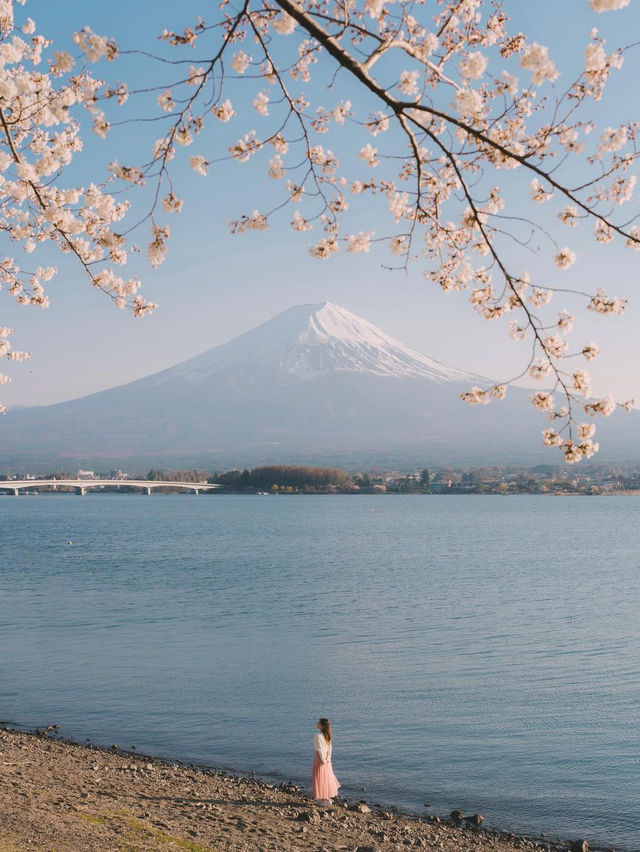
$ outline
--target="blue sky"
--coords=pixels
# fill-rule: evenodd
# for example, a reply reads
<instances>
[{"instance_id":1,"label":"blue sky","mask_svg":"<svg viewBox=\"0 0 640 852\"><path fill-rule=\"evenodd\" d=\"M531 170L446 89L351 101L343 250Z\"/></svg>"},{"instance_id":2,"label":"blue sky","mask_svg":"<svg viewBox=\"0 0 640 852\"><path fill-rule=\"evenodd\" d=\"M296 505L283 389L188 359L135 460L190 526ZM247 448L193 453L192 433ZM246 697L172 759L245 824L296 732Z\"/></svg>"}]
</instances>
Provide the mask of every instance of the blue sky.
<instances>
[{"instance_id":1,"label":"blue sky","mask_svg":"<svg viewBox=\"0 0 640 852\"><path fill-rule=\"evenodd\" d=\"M463 294L444 295L423 278L419 260L407 274L382 270L390 255L378 251L355 256L342 252L329 262L317 262L306 251L310 240L288 228L288 213L270 231L230 237L226 223L231 217L258 207L265 210L273 183L264 176L265 160L257 168L232 163L213 169L207 179L194 174L188 166L177 163L178 195L187 199L184 213L171 219L172 239L167 261L155 271L143 265L133 268L145 279L144 295L161 305L155 315L140 321L110 306L104 297L89 287L80 269L65 258L55 257L61 273L50 285L51 308L45 311L17 307L4 295L0 323L14 328L15 347L32 351L33 361L10 368L14 383L2 388L2 400L9 405L46 404L124 383L178 362L235 337L293 304L331 300L370 320L395 337L445 363L501 379L517 371L525 352L509 339L505 325L497 327L472 313ZM624 318L599 318L582 314L571 338L576 342L598 341L603 352L591 367L596 393L612 389L619 398L640 397L640 361L638 354L640 299L634 301L640 255L617 245L598 247L577 229L560 233L560 245L571 244L579 259L562 281L589 291L601 286L633 300ZM35 19L39 30L54 39L56 48L71 49L71 33L85 25L115 38L121 47L157 48L156 35L164 28L182 28L214 7L197 0L176 3L163 0L90 4L76 0L28 0L24 12ZM595 16L583 0L539 0L535 4L506 0L504 10L514 18L514 28L547 45L569 82L572 70L581 68L588 31L595 25L607 39L607 49L629 42L640 29L637 0L621 12ZM76 165L79 182L102 176L105 164L117 155L121 161L150 146L159 133L145 124L118 129L104 141L86 133L87 149ZM594 116L604 124L639 117L638 56L631 54L613 82L607 102L594 107ZM166 82L139 60L124 59L120 65L99 66L95 71L111 80L138 78L149 85ZM228 137L235 138L250 127L259 127L259 115L247 122L218 126L185 153L208 153L206 145ZM524 257L523 264L533 272L552 273L548 249ZM576 300L557 296L555 308L579 309ZM319 70L312 86L322 93L328 81ZM343 96L337 89L326 96L326 105L332 105ZM375 218L353 231L381 225ZM206 58L196 48L193 59ZM425 15L434 3L425 3ZM349 143L348 128L342 142Z\"/></svg>"}]
</instances>

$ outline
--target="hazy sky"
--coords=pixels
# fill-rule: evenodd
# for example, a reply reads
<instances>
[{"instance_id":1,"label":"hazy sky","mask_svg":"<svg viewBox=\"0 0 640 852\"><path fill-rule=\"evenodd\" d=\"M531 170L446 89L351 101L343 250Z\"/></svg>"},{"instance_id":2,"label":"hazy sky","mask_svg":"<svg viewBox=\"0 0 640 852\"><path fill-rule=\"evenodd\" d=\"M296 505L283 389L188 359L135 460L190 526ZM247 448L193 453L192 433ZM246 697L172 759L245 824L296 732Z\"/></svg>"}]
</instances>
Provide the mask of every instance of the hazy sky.
<instances>
[{"instance_id":1,"label":"hazy sky","mask_svg":"<svg viewBox=\"0 0 640 852\"><path fill-rule=\"evenodd\" d=\"M0 323L14 328L14 346L33 352L32 362L11 366L12 384L2 388L1 399L8 405L47 404L127 382L183 360L234 337L292 305L329 299L368 319L407 344L447 364L501 379L517 371L524 358L523 346L509 340L506 325L489 324L471 311L464 294L445 295L424 279L419 260L407 275L380 268L390 260L387 251L355 256L342 252L330 261L318 262L306 251L310 240L288 228L289 213L270 231L231 237L225 224L232 217L260 206L270 187L268 179L254 180L258 171L233 163L202 178L185 166L175 165L180 182L177 194L187 199L184 213L171 219L172 239L167 261L157 270L133 266L145 281L144 295L161 305L154 315L141 321L112 307L106 298L89 286L80 269L64 257L50 258L62 271L50 286L51 309L18 308L4 293ZM581 316L571 337L577 344L595 340L603 351L591 367L596 393L612 390L619 398L640 397L640 297L635 298L640 256L617 244L603 248L590 241L591 226L580 229L566 230L558 239L576 250L579 258L569 274L574 285L590 292L600 286L633 300L624 318ZM121 47L155 46L154 36L165 27L182 28L209 7L203 0L116 0L92 5L83 0L28 0L25 9L45 35L54 37L56 47L71 49L71 33L85 25L116 38ZM586 0L538 0L534 3L506 0L505 10L531 39L548 45L560 68L580 69L589 30L596 25L607 39L608 51L640 34L640 13L637 0L623 11L598 16L589 11ZM104 165L117 155L121 161L143 141L147 149L160 134L144 125L117 130L103 141L87 133L87 150L77 165L83 182L102 177ZM614 78L608 103L594 106L594 114L602 124L640 117L639 56L632 53ZM547 247L537 254L521 249L523 266L546 275L554 273ZM100 66L95 72L115 80L130 77L134 66L125 60L121 66ZM577 309L577 301L556 296L555 307ZM233 128L234 138L260 121L258 117ZM208 153L196 144L187 153ZM329 82L316 79L315 87ZM340 98L331 94L329 105Z\"/></svg>"}]
</instances>

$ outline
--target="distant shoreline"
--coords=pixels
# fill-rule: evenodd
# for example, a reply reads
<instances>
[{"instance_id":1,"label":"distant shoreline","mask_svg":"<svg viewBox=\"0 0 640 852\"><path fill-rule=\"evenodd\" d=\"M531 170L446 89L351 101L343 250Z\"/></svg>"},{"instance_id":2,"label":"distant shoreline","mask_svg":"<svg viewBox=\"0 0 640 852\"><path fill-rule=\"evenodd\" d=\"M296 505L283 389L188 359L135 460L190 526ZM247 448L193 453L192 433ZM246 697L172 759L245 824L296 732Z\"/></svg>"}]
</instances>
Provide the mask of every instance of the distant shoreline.
<instances>
[{"instance_id":1,"label":"distant shoreline","mask_svg":"<svg viewBox=\"0 0 640 852\"><path fill-rule=\"evenodd\" d=\"M251 497L255 496L288 497L348 496L353 497L411 497L420 498L473 496L478 497L496 496L509 498L528 497L566 497L589 498L628 496L640 496L640 490L635 489L631 490L600 491L596 493L584 493L572 491L550 490L543 492L501 492L497 490L468 491L453 489L430 492L364 491L300 491L288 493L280 492L269 494L253 491L241 491L221 490L213 494L202 494L198 496L210 496L218 498L226 496L236 496ZM188 492L168 489L162 491L156 490L156 494L146 495L140 492L106 488L88 489L84 497L91 496L117 495L124 496L196 496ZM78 496L73 491L47 488L41 491L35 485L33 490L15 495L0 491L0 497L18 497L37 496L70 497Z\"/></svg>"}]
</instances>

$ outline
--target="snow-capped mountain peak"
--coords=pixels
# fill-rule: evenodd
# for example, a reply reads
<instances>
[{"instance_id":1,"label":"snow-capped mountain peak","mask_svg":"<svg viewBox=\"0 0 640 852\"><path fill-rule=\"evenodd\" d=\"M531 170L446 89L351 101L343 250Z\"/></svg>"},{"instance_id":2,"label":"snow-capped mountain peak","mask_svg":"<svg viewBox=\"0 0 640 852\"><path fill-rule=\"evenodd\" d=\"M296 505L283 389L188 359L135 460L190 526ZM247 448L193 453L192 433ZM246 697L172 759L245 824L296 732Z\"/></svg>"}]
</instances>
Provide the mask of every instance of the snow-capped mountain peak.
<instances>
[{"instance_id":1,"label":"snow-capped mountain peak","mask_svg":"<svg viewBox=\"0 0 640 852\"><path fill-rule=\"evenodd\" d=\"M475 378L469 374L444 365L394 339L366 320L331 302L293 306L257 328L159 375L180 374L186 379L202 378L205 373L237 375L249 371L257 376L267 372L281 383L304 381L319 375L337 372L352 372L400 378L427 378L438 383L467 382Z\"/></svg>"}]
</instances>

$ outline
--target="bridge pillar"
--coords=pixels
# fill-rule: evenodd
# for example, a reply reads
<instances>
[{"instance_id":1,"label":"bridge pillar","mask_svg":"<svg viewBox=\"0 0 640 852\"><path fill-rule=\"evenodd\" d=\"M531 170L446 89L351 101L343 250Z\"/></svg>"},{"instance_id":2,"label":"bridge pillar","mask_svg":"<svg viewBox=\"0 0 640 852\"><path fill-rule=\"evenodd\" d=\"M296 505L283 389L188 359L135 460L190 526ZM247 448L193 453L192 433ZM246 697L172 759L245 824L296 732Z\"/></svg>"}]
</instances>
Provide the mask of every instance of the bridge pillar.
<instances>
[{"instance_id":1,"label":"bridge pillar","mask_svg":"<svg viewBox=\"0 0 640 852\"><path fill-rule=\"evenodd\" d=\"M197 489L194 489L195 494L197 497L200 493L200 489L196 488Z\"/></svg>"},{"instance_id":2,"label":"bridge pillar","mask_svg":"<svg viewBox=\"0 0 640 852\"><path fill-rule=\"evenodd\" d=\"M150 496L152 491L151 487L147 486L144 490L147 496Z\"/></svg>"},{"instance_id":3,"label":"bridge pillar","mask_svg":"<svg viewBox=\"0 0 640 852\"><path fill-rule=\"evenodd\" d=\"M12 490L12 494L17 497L19 494L19 489L15 488L13 489Z\"/></svg>"},{"instance_id":4,"label":"bridge pillar","mask_svg":"<svg viewBox=\"0 0 640 852\"><path fill-rule=\"evenodd\" d=\"M78 486L76 489L76 494L80 496L85 496L86 494L86 488L82 486Z\"/></svg>"}]
</instances>

